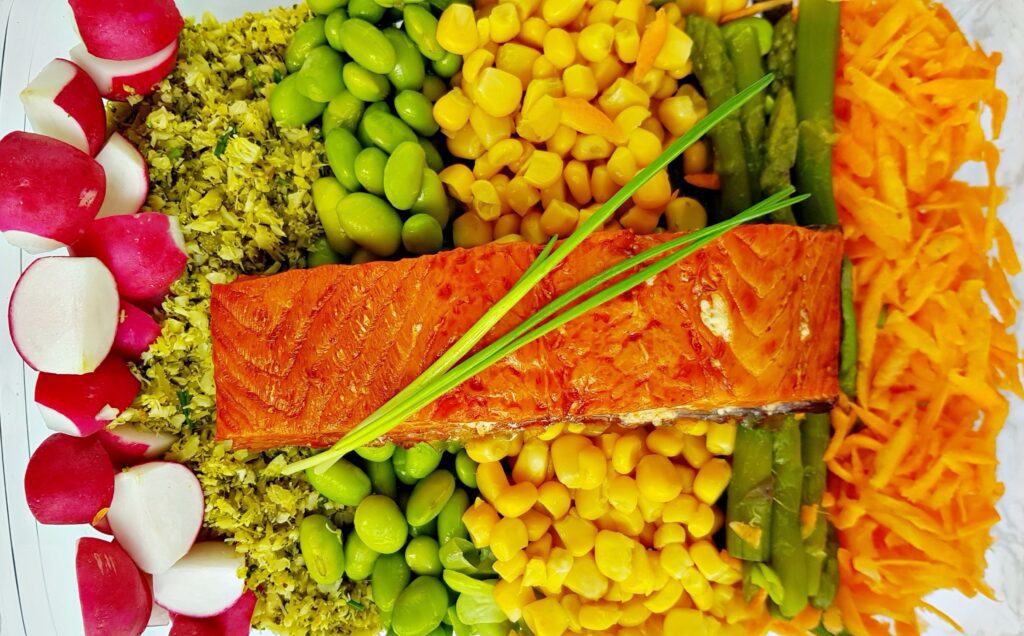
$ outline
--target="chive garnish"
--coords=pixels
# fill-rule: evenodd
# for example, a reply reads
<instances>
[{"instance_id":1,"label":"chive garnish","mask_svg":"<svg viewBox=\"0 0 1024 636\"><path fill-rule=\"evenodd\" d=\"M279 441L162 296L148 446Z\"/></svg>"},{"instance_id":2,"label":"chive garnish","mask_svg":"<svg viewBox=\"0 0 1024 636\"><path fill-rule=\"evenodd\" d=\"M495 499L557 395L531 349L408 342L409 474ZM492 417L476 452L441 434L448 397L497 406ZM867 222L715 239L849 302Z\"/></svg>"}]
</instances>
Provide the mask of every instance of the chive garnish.
<instances>
[{"instance_id":1,"label":"chive garnish","mask_svg":"<svg viewBox=\"0 0 1024 636\"><path fill-rule=\"evenodd\" d=\"M446 375L501 319L593 232L600 228L645 183L723 120L732 115L745 103L767 87L775 79L771 73L741 91L711 112L661 153L655 160L641 170L559 245L553 249L555 238L550 242L507 293L486 312L470 329L415 380L359 424L328 450L286 466L282 472L287 475L314 467L321 471L349 451L386 433L420 407L412 408L419 403L428 404L443 392L423 403L425 396L454 381L455 375ZM625 291L613 292L626 281L621 281L538 328L535 336L525 331L570 302L557 299L550 304L561 303L540 318L531 317L532 323L523 329L517 328L519 340L529 339L518 344L514 341L506 342L502 349L495 349L493 345L507 340L503 337L470 359L479 361L474 367L460 365L461 373L467 375L453 386L478 373L512 351L555 328L548 325L559 321L558 326ZM771 202L780 200L775 195L732 219L667 243L689 244L678 252L642 271L653 271L642 278L642 282L740 223L777 209ZM614 276L604 272L578 286L593 289ZM658 270L653 270L669 259L675 259ZM593 305L597 297L605 298ZM793 190L781 194L787 197ZM618 273L634 266L635 262Z\"/></svg>"}]
</instances>

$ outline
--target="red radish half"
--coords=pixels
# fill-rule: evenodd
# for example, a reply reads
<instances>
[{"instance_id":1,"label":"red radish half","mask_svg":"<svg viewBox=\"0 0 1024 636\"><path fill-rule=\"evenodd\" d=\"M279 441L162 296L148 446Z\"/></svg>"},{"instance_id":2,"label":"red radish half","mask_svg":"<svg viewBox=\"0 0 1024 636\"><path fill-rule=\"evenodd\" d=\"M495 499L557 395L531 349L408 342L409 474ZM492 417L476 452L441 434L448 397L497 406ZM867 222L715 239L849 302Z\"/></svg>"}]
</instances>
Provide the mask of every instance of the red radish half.
<instances>
[{"instance_id":1,"label":"red radish half","mask_svg":"<svg viewBox=\"0 0 1024 636\"><path fill-rule=\"evenodd\" d=\"M209 541L195 544L187 554L167 571L153 575L153 592L155 602L175 614L203 618L217 615L225 611L239 599L244 590L244 579L238 576L238 571L244 567L244 559L230 546L220 541Z\"/></svg>"},{"instance_id":2,"label":"red radish half","mask_svg":"<svg viewBox=\"0 0 1024 636\"><path fill-rule=\"evenodd\" d=\"M33 368L41 372L60 374L83 374L95 371L110 352L117 327L119 301L114 276L97 258L47 257L36 260L23 273L15 287L9 306L9 321L11 337L21 357Z\"/></svg>"},{"instance_id":3,"label":"red radish half","mask_svg":"<svg viewBox=\"0 0 1024 636\"><path fill-rule=\"evenodd\" d=\"M35 391L35 399L47 427L54 431L80 437L89 436L102 429L130 406L138 394L141 385L122 358L110 355L94 372L81 375L62 375L41 373L38 378Z\"/></svg>"},{"instance_id":4,"label":"red radish half","mask_svg":"<svg viewBox=\"0 0 1024 636\"><path fill-rule=\"evenodd\" d=\"M160 51L177 38L185 24L173 0L70 0L78 30L88 51L97 56L115 60L128 60L146 57Z\"/></svg>"},{"instance_id":5,"label":"red radish half","mask_svg":"<svg viewBox=\"0 0 1024 636\"><path fill-rule=\"evenodd\" d=\"M76 573L86 636L138 636L145 630L151 613L152 602L150 589L143 576L124 549L115 542L109 542L94 538L81 538L78 542L76 556Z\"/></svg>"},{"instance_id":6,"label":"red radish half","mask_svg":"<svg viewBox=\"0 0 1024 636\"><path fill-rule=\"evenodd\" d=\"M219 615L207 618L196 618L175 614L169 636L248 636L250 632L251 621L257 600L256 595L250 590L246 590L235 604Z\"/></svg>"},{"instance_id":7,"label":"red radish half","mask_svg":"<svg viewBox=\"0 0 1024 636\"><path fill-rule=\"evenodd\" d=\"M73 62L58 58L46 65L20 95L27 116L34 131L67 143L90 155L96 155L104 145L106 138L106 117L102 98L90 76Z\"/></svg>"},{"instance_id":8,"label":"red radish half","mask_svg":"<svg viewBox=\"0 0 1024 636\"><path fill-rule=\"evenodd\" d=\"M104 534L112 536L113 532L110 526L106 516L108 509L103 507L96 515L90 524L95 530Z\"/></svg>"},{"instance_id":9,"label":"red radish half","mask_svg":"<svg viewBox=\"0 0 1024 636\"><path fill-rule=\"evenodd\" d=\"M177 59L178 41L174 41L156 53L139 59L121 61L98 57L89 53L83 45L79 45L71 50L69 57L89 74L102 95L108 99L122 102L134 95L148 95L173 70Z\"/></svg>"},{"instance_id":10,"label":"red radish half","mask_svg":"<svg viewBox=\"0 0 1024 636\"><path fill-rule=\"evenodd\" d=\"M107 516L115 537L144 572L154 574L165 572L189 551L200 529L204 513L204 498L199 481L188 468L180 464L168 462L149 462L126 470L116 475L112 502Z\"/></svg>"},{"instance_id":11,"label":"red radish half","mask_svg":"<svg viewBox=\"0 0 1024 636\"><path fill-rule=\"evenodd\" d=\"M161 327L152 316L133 304L122 301L119 314L119 321L113 346L115 352L131 360L139 360L143 354L161 334Z\"/></svg>"},{"instance_id":12,"label":"red radish half","mask_svg":"<svg viewBox=\"0 0 1024 636\"><path fill-rule=\"evenodd\" d=\"M145 159L135 146L116 131L96 157L96 161L103 167L106 177L106 195L97 218L121 214L134 214L141 209L149 192L148 169Z\"/></svg>"},{"instance_id":13,"label":"red radish half","mask_svg":"<svg viewBox=\"0 0 1024 636\"><path fill-rule=\"evenodd\" d=\"M8 243L32 253L40 253L66 247L81 238L101 207L105 194L106 181L102 167L88 154L65 142L35 133L13 132L0 140L0 229Z\"/></svg>"},{"instance_id":14,"label":"red radish half","mask_svg":"<svg viewBox=\"0 0 1024 636\"><path fill-rule=\"evenodd\" d=\"M123 466L134 465L162 457L170 448L176 440L176 436L166 433L147 431L130 424L124 424L111 429L102 429L96 436L107 451L115 465Z\"/></svg>"},{"instance_id":15,"label":"red radish half","mask_svg":"<svg viewBox=\"0 0 1024 636\"><path fill-rule=\"evenodd\" d=\"M80 242L71 247L74 254L80 256L94 256L107 265L114 277L121 295L130 300L146 300L167 294L171 286L183 273L187 264L184 240L176 218L157 212L147 212L136 215L122 215L103 218L94 222Z\"/></svg>"},{"instance_id":16,"label":"red radish half","mask_svg":"<svg viewBox=\"0 0 1024 636\"><path fill-rule=\"evenodd\" d=\"M25 473L25 493L29 509L38 521L45 524L90 524L101 510L111 504L114 488L114 468L102 445L94 438L78 438L56 433L43 441L30 458Z\"/></svg>"}]
</instances>

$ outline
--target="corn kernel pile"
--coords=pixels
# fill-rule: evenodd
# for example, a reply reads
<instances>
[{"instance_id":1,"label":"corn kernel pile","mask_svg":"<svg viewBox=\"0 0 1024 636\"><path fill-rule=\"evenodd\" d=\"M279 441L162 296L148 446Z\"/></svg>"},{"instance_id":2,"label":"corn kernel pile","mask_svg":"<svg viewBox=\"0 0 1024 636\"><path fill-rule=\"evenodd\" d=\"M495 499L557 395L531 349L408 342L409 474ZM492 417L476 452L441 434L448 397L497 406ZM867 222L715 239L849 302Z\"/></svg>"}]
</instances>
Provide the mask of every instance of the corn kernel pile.
<instances>
[{"instance_id":1,"label":"corn kernel pile","mask_svg":"<svg viewBox=\"0 0 1024 636\"><path fill-rule=\"evenodd\" d=\"M493 593L510 620L523 620L537 636L599 631L623 634L698 633L747 634L744 621L760 613L742 600L740 562L715 546L709 537L722 526L724 515L715 505L731 479L731 466L725 458L733 452L736 423L681 422L656 428L589 430L583 427L556 425L531 438L507 440L484 439L467 443L466 451L477 463L477 485L482 495L465 514L464 521L476 547L488 546L498 560L494 567L501 578Z\"/></svg>"},{"instance_id":2,"label":"corn kernel pile","mask_svg":"<svg viewBox=\"0 0 1024 636\"><path fill-rule=\"evenodd\" d=\"M708 110L705 100L692 85L678 83L691 73L691 41L684 31L683 5L693 11L692 2L668 3L656 10L645 0L503 0L498 3L478 3L476 13L468 5L452 4L441 16L436 37L444 48L464 56L463 70L453 78L454 88L436 102L433 113L454 156L474 162L449 166L440 175L450 194L468 209L454 224L455 245L468 247L496 240L525 240L540 243L555 235L566 236L641 169L655 159L667 144L690 129ZM641 234L654 232L671 201L664 225L676 232L705 226L705 209L692 198L676 204L668 173L665 169L645 184L609 223L610 228L627 227ZM682 164L689 174L706 173L710 165L708 147L700 141L688 150Z\"/></svg>"}]
</instances>

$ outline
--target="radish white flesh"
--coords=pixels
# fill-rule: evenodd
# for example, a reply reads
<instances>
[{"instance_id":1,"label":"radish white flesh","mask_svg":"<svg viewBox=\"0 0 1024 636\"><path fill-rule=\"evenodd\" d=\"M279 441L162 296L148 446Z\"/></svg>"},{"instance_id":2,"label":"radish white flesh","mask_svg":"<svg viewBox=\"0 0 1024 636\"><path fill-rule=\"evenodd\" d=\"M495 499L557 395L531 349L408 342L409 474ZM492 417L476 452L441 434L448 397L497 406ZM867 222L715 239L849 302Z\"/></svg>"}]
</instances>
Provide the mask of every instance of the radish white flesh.
<instances>
[{"instance_id":1,"label":"radish white flesh","mask_svg":"<svg viewBox=\"0 0 1024 636\"><path fill-rule=\"evenodd\" d=\"M145 160L135 146L116 131L96 157L97 162L103 167L106 177L106 195L97 218L121 214L134 214L141 209L149 192L148 169Z\"/></svg>"},{"instance_id":2,"label":"radish white flesh","mask_svg":"<svg viewBox=\"0 0 1024 636\"><path fill-rule=\"evenodd\" d=\"M124 424L111 429L103 429L96 435L110 456L115 465L124 466L132 465L160 458L168 451L177 438L173 434L147 431L130 424Z\"/></svg>"},{"instance_id":3,"label":"radish white flesh","mask_svg":"<svg viewBox=\"0 0 1024 636\"><path fill-rule=\"evenodd\" d=\"M190 470L181 464L166 462L150 462L126 470L116 475L113 499L107 516L115 537L143 571L153 574L165 572L189 551L201 527L204 511L204 497L198 480Z\"/></svg>"},{"instance_id":4,"label":"radish white flesh","mask_svg":"<svg viewBox=\"0 0 1024 636\"><path fill-rule=\"evenodd\" d=\"M20 94L24 109L34 131L67 143L90 155L96 155L103 146L106 139L106 118L102 98L90 76L73 62L58 58L49 63Z\"/></svg>"},{"instance_id":5,"label":"radish white flesh","mask_svg":"<svg viewBox=\"0 0 1024 636\"><path fill-rule=\"evenodd\" d=\"M86 47L95 55L115 60L127 60L145 57L157 52L176 40L184 25L183 19L172 0L70 0L78 30Z\"/></svg>"},{"instance_id":6,"label":"radish white flesh","mask_svg":"<svg viewBox=\"0 0 1024 636\"><path fill-rule=\"evenodd\" d=\"M12 340L21 357L33 368L41 372L59 374L83 374L92 372L101 364L111 350L117 326L119 301L114 276L97 258L48 257L36 260L24 272L15 287L9 306L9 321Z\"/></svg>"},{"instance_id":7,"label":"radish white flesh","mask_svg":"<svg viewBox=\"0 0 1024 636\"><path fill-rule=\"evenodd\" d=\"M116 356L109 356L94 372L81 375L62 375L41 373L38 378L35 391L35 399L47 427L54 431L80 437L89 436L102 429L132 404L141 386L124 360Z\"/></svg>"},{"instance_id":8,"label":"radish white flesh","mask_svg":"<svg viewBox=\"0 0 1024 636\"><path fill-rule=\"evenodd\" d=\"M231 546L219 541L196 543L188 554L163 573L153 575L153 592L155 602L176 614L202 618L217 615L225 611L237 601L244 591L244 580L238 576L238 572L244 565L244 560Z\"/></svg>"},{"instance_id":9,"label":"radish white flesh","mask_svg":"<svg viewBox=\"0 0 1024 636\"><path fill-rule=\"evenodd\" d=\"M170 636L249 636L252 617L257 600L255 594L250 590L246 590L235 604L219 615L206 618L198 618L181 615L174 615L170 632Z\"/></svg>"},{"instance_id":10,"label":"radish white flesh","mask_svg":"<svg viewBox=\"0 0 1024 636\"><path fill-rule=\"evenodd\" d=\"M114 60L102 58L89 53L84 45L78 45L71 50L69 57L89 74L101 94L109 100L124 101L133 95L148 95L173 69L177 59L178 43L176 39L157 53L138 59L128 60Z\"/></svg>"},{"instance_id":11,"label":"radish white flesh","mask_svg":"<svg viewBox=\"0 0 1024 636\"><path fill-rule=\"evenodd\" d=\"M25 493L29 509L38 521L45 524L90 524L100 511L111 504L114 488L114 468L102 445L94 438L79 438L55 433L43 441L30 458L25 473Z\"/></svg>"},{"instance_id":12,"label":"radish white flesh","mask_svg":"<svg viewBox=\"0 0 1024 636\"><path fill-rule=\"evenodd\" d=\"M160 627L170 625L171 621L170 613L165 609L154 603L153 603L149 620L148 619L147 626L152 627Z\"/></svg>"},{"instance_id":13,"label":"radish white flesh","mask_svg":"<svg viewBox=\"0 0 1024 636\"><path fill-rule=\"evenodd\" d=\"M120 308L118 325L113 346L114 351L130 360L139 360L161 333L161 327L150 315L135 305L122 301Z\"/></svg>"},{"instance_id":14,"label":"radish white flesh","mask_svg":"<svg viewBox=\"0 0 1024 636\"><path fill-rule=\"evenodd\" d=\"M86 636L137 636L145 630L151 613L152 601L151 592L142 574L125 551L115 542L109 542L94 538L81 538L78 542L76 556L76 574Z\"/></svg>"},{"instance_id":15,"label":"radish white flesh","mask_svg":"<svg viewBox=\"0 0 1024 636\"><path fill-rule=\"evenodd\" d=\"M88 154L65 142L35 133L13 132L0 140L0 229L8 243L32 253L51 251L72 244L82 236L99 211L105 195L105 177L102 167Z\"/></svg>"},{"instance_id":16,"label":"radish white flesh","mask_svg":"<svg viewBox=\"0 0 1024 636\"><path fill-rule=\"evenodd\" d=\"M116 281L121 296L130 300L146 300L165 295L172 285L183 273L187 264L184 240L176 219L158 212L146 212L135 215L121 215L99 219L93 223L82 239L71 248L76 256L93 256L100 259L110 270Z\"/></svg>"}]
</instances>

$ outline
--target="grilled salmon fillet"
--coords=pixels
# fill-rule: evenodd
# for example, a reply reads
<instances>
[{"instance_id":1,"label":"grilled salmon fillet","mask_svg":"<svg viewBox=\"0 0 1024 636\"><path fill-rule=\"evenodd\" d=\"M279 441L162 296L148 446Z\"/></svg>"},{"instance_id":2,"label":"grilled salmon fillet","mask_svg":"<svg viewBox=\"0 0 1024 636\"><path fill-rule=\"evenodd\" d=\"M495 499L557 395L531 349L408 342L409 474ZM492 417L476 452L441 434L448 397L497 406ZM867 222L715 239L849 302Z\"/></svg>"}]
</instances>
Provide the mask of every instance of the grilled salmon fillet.
<instances>
[{"instance_id":1,"label":"grilled salmon fillet","mask_svg":"<svg viewBox=\"0 0 1024 636\"><path fill-rule=\"evenodd\" d=\"M840 324L839 289L842 238L837 231L816 231L782 224L739 227L653 279L522 348L428 406L390 434L397 442L463 437L560 421L657 422L684 416L719 418L750 411L824 408L836 398ZM329 266L241 280L213 287L211 321L217 406L217 437L252 450L294 445L327 447L423 372L512 286L541 249L525 243L505 243L391 262ZM507 316L482 345L504 333L550 300L612 264L668 239L673 235L640 236L620 231L593 234Z\"/></svg>"}]
</instances>

